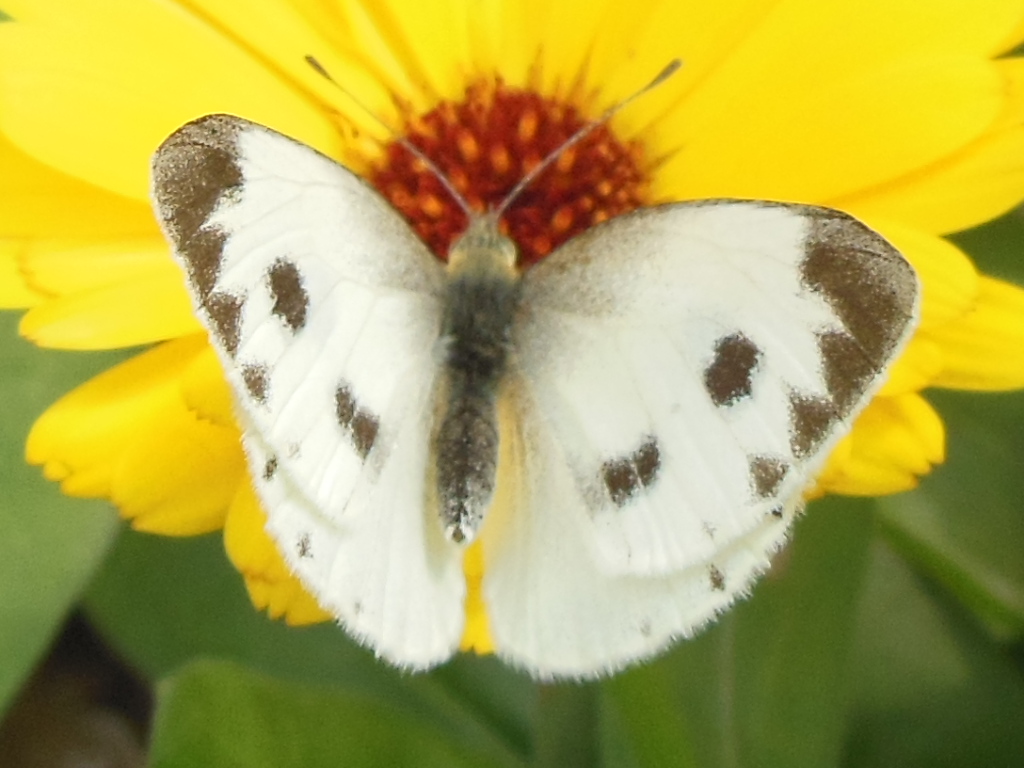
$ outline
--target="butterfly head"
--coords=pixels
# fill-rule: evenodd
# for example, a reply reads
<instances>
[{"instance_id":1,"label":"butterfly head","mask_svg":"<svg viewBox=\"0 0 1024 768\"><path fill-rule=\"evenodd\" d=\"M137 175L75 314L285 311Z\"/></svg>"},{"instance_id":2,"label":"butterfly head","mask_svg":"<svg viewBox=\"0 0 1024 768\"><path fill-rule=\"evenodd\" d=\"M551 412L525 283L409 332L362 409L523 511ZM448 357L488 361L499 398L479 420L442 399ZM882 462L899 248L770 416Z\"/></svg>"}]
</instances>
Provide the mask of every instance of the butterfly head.
<instances>
[{"instance_id":1,"label":"butterfly head","mask_svg":"<svg viewBox=\"0 0 1024 768\"><path fill-rule=\"evenodd\" d=\"M468 226L464 233L453 242L448 254L448 272L450 276L473 274L488 274L510 278L517 277L516 264L519 253L513 241L499 231L497 213L472 215Z\"/></svg>"}]
</instances>

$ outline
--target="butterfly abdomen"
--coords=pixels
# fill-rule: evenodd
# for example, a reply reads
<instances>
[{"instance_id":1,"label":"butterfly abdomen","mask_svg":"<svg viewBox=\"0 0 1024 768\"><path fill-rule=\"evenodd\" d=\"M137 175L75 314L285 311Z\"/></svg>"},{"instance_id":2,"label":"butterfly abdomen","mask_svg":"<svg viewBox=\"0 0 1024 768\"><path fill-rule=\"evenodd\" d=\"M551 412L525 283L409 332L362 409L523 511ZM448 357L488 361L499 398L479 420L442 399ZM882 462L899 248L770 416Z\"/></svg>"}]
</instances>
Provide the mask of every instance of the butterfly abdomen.
<instances>
[{"instance_id":1,"label":"butterfly abdomen","mask_svg":"<svg viewBox=\"0 0 1024 768\"><path fill-rule=\"evenodd\" d=\"M452 249L442 334L445 383L440 424L435 434L436 477L441 516L449 539L458 542L471 541L475 535L493 495L498 455L499 438L496 409L497 391L507 366L511 341L511 329L519 294L519 279L510 268L509 253L514 257L514 249L509 241L490 229L471 229Z\"/></svg>"}]
</instances>

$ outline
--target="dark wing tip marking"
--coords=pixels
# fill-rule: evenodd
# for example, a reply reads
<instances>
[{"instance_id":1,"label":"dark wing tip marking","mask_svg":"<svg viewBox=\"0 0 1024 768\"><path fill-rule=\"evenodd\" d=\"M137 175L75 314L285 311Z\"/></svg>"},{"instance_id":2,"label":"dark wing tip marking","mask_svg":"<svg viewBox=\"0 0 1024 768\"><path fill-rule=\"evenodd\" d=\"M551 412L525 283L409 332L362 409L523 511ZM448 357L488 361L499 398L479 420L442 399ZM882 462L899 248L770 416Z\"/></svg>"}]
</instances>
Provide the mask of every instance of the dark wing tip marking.
<instances>
[{"instance_id":1,"label":"dark wing tip marking","mask_svg":"<svg viewBox=\"0 0 1024 768\"><path fill-rule=\"evenodd\" d=\"M789 463L779 457L767 455L753 455L748 457L750 475L753 492L759 499L767 499L775 496L782 482L788 473L790 468Z\"/></svg>"},{"instance_id":2,"label":"dark wing tip marking","mask_svg":"<svg viewBox=\"0 0 1024 768\"><path fill-rule=\"evenodd\" d=\"M356 401L348 385L344 382L338 385L335 394L336 415L339 424L346 433L362 460L366 459L375 442L379 428L379 420Z\"/></svg>"},{"instance_id":3,"label":"dark wing tip marking","mask_svg":"<svg viewBox=\"0 0 1024 768\"><path fill-rule=\"evenodd\" d=\"M661 465L661 452L655 436L647 436L637 450L625 457L606 461L601 468L602 479L613 503L618 507L623 507L643 488L650 487L656 481Z\"/></svg>"},{"instance_id":4,"label":"dark wing tip marking","mask_svg":"<svg viewBox=\"0 0 1024 768\"><path fill-rule=\"evenodd\" d=\"M811 226L805 244L805 257L800 267L804 286L822 295L877 369L883 368L892 355L912 318L919 289L916 275L912 267L900 253L882 237L855 219L839 212L821 209L811 214Z\"/></svg>"},{"instance_id":5,"label":"dark wing tip marking","mask_svg":"<svg viewBox=\"0 0 1024 768\"><path fill-rule=\"evenodd\" d=\"M267 276L271 296L274 302L272 312L283 321L293 333L303 328L306 322L309 303L309 296L304 287L302 276L295 262L285 259L278 259L269 270Z\"/></svg>"},{"instance_id":6,"label":"dark wing tip marking","mask_svg":"<svg viewBox=\"0 0 1024 768\"><path fill-rule=\"evenodd\" d=\"M207 221L222 200L235 194L242 184L243 176L238 160L237 136L241 124L236 118L214 115L188 123L166 139L154 155L152 173L153 193L159 218L185 264L191 281L200 298L205 298L213 289L220 272L224 237L214 229L206 228Z\"/></svg>"},{"instance_id":7,"label":"dark wing tip marking","mask_svg":"<svg viewBox=\"0 0 1024 768\"><path fill-rule=\"evenodd\" d=\"M850 412L881 370L877 361L871 358L855 337L840 331L819 332L817 339L823 366L823 373L826 386L839 412L844 415Z\"/></svg>"},{"instance_id":8,"label":"dark wing tip marking","mask_svg":"<svg viewBox=\"0 0 1024 768\"><path fill-rule=\"evenodd\" d=\"M250 396L259 404L265 404L269 394L269 370L264 364L258 364L248 363L241 366L241 373L244 385Z\"/></svg>"},{"instance_id":9,"label":"dark wing tip marking","mask_svg":"<svg viewBox=\"0 0 1024 768\"><path fill-rule=\"evenodd\" d=\"M225 233L215 228L199 230L184 243L178 244L178 251L185 265L189 280L200 301L205 303L212 294L221 273L224 247L227 239Z\"/></svg>"},{"instance_id":10,"label":"dark wing tip marking","mask_svg":"<svg viewBox=\"0 0 1024 768\"><path fill-rule=\"evenodd\" d=\"M821 296L835 313L845 330L826 330L818 333L817 340L828 398L792 392L790 396L791 428L791 447L796 458L808 457L823 442L836 422L850 414L881 371L890 362L914 317L919 288L917 277L910 263L881 236L849 215L833 210L807 207L804 212L811 224L804 244L805 255L800 265L801 279L805 288Z\"/></svg>"},{"instance_id":11,"label":"dark wing tip marking","mask_svg":"<svg viewBox=\"0 0 1024 768\"><path fill-rule=\"evenodd\" d=\"M705 387L715 405L719 407L731 406L741 399L750 396L752 391L753 377L763 353L751 340L741 333L737 332L718 339L715 345L714 358L704 372L704 381Z\"/></svg>"},{"instance_id":12,"label":"dark wing tip marking","mask_svg":"<svg viewBox=\"0 0 1024 768\"><path fill-rule=\"evenodd\" d=\"M236 354L240 340L241 324L241 317L245 301L244 297L224 292L215 292L210 294L203 300L202 305L208 316L211 332L232 358Z\"/></svg>"}]
</instances>

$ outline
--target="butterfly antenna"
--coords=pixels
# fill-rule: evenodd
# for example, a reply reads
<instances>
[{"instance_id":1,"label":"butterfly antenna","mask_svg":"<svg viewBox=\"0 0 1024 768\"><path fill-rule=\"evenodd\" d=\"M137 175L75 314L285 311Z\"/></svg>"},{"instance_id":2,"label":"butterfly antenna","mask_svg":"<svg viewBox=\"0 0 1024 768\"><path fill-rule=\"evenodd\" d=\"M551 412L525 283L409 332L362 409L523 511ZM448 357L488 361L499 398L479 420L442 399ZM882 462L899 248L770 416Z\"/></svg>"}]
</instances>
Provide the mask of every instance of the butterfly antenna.
<instances>
[{"instance_id":1,"label":"butterfly antenna","mask_svg":"<svg viewBox=\"0 0 1024 768\"><path fill-rule=\"evenodd\" d=\"M331 83L390 135L393 141L401 146L426 166L429 171L433 174L470 219L477 215L465 199L448 178L430 158L411 142L398 134L395 130L352 93L334 79L326 69L311 55L306 55L305 60L317 73Z\"/></svg>"},{"instance_id":2,"label":"butterfly antenna","mask_svg":"<svg viewBox=\"0 0 1024 768\"><path fill-rule=\"evenodd\" d=\"M498 220L512 202L541 174L549 167L567 150L578 143L596 129L606 124L612 117L639 97L658 86L674 74L683 65L680 59L674 59L653 79L643 87L608 109L597 118L587 123L522 177L491 215Z\"/></svg>"}]
</instances>

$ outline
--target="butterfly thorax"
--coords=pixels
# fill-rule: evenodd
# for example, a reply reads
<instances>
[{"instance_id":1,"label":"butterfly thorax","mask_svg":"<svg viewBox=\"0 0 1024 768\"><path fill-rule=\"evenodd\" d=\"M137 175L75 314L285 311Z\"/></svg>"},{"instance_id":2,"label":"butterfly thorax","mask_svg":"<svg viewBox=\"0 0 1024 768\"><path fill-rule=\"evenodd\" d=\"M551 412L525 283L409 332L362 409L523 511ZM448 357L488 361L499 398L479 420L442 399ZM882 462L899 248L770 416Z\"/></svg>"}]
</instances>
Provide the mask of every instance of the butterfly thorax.
<instances>
[{"instance_id":1,"label":"butterfly thorax","mask_svg":"<svg viewBox=\"0 0 1024 768\"><path fill-rule=\"evenodd\" d=\"M435 433L436 477L440 511L448 538L458 543L473 540L494 494L499 440L496 406L497 390L505 372L511 341L511 327L519 296L519 279L515 270L516 250L513 242L499 233L492 217L473 219L466 233L453 244L449 257L448 282L442 332L444 366L440 423Z\"/></svg>"}]
</instances>

